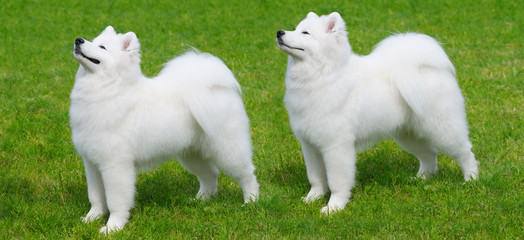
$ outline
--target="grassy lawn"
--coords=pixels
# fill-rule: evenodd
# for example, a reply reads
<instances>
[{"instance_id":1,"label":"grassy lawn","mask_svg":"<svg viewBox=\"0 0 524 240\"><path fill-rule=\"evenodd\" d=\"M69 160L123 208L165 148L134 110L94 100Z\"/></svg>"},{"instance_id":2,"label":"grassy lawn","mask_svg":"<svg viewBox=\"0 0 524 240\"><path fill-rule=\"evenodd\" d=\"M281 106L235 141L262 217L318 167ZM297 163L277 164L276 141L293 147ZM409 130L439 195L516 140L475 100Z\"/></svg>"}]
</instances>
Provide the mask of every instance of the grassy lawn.
<instances>
[{"instance_id":1,"label":"grassy lawn","mask_svg":"<svg viewBox=\"0 0 524 240\"><path fill-rule=\"evenodd\" d=\"M251 123L256 173L261 185L261 200L255 204L242 206L242 193L237 183L222 174L219 178L219 194L208 202L190 201L198 189L198 181L175 161L138 177L136 205L124 230L110 236L117 239L176 239L180 238L217 239L522 239L524 230L524 77L524 26L524 1L481 0L393 1L376 0L366 1L276 1L148 1L134 3L120 0L114 1L20 1L2 1L0 10L0 239L82 239L103 238L97 231L107 222L107 217L90 224L83 224L80 219L90 209L83 165L71 142L68 118L69 97L78 65L72 54L74 41L76 37L94 38L109 24L119 32L135 31L142 45L142 69L147 76L158 74L163 63L192 46L220 57L232 69L243 88L244 99ZM278 49L275 42L276 30L291 30L310 10L324 15L337 10L347 22L349 38L355 52L367 55L376 43L392 33L414 31L429 34L441 42L455 65L466 102L473 150L480 163L480 179L464 185L459 167L449 157L439 156L439 175L426 181L412 179L418 168L418 161L388 140L359 155L357 183L350 203L343 212L325 217L319 211L327 198L306 206L300 199L309 189L300 146L292 134L283 104L284 82L287 55Z\"/></svg>"}]
</instances>

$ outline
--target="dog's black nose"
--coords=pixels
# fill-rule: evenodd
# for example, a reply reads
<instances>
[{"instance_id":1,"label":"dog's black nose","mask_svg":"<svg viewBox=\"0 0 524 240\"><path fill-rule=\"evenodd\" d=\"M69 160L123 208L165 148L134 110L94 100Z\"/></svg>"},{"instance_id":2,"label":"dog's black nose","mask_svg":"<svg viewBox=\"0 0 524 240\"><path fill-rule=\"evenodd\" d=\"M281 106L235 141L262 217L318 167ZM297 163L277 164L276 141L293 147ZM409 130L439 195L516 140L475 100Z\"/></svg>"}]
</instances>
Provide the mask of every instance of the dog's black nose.
<instances>
[{"instance_id":1,"label":"dog's black nose","mask_svg":"<svg viewBox=\"0 0 524 240\"><path fill-rule=\"evenodd\" d=\"M75 44L78 45L82 44L86 41L85 40L81 38L77 38L75 41Z\"/></svg>"},{"instance_id":2,"label":"dog's black nose","mask_svg":"<svg viewBox=\"0 0 524 240\"><path fill-rule=\"evenodd\" d=\"M281 30L280 30L278 31L277 32L277 37L279 38L283 36L284 34L285 36L285 31Z\"/></svg>"}]
</instances>

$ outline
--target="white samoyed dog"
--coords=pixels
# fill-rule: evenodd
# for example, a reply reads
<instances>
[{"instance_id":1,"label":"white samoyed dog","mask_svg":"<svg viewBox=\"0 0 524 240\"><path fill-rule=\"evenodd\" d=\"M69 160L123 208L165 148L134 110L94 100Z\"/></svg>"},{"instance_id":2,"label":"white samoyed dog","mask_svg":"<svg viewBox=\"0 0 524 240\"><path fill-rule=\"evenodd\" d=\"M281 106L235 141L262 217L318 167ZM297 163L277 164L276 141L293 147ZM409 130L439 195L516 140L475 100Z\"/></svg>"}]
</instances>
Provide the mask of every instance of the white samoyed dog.
<instances>
[{"instance_id":1,"label":"white samoyed dog","mask_svg":"<svg viewBox=\"0 0 524 240\"><path fill-rule=\"evenodd\" d=\"M423 179L437 172L437 153L441 152L453 158L461 167L465 180L476 179L478 174L478 164L471 150L463 97L456 80L454 67L437 41L428 36L414 33L399 34L386 38L368 56L360 56L353 53L348 41L345 23L339 14L335 12L327 16L319 16L312 12L297 26L295 31L278 31L276 40L280 49L289 55L285 82L286 86L285 104L288 111L292 130L301 144L311 189L303 201L308 202L321 198L330 189L331 195L327 205L320 210L325 214L343 209L348 202L355 182L357 152L364 150L382 139L392 138L403 148L417 157L421 163L417 176Z\"/></svg>"},{"instance_id":2,"label":"white samoyed dog","mask_svg":"<svg viewBox=\"0 0 524 240\"><path fill-rule=\"evenodd\" d=\"M218 169L235 179L241 186L245 202L257 201L259 193L259 185L254 174L249 122L242 100L240 87L233 74L221 60L209 54L189 52L168 62L158 76L150 79L142 74L140 66L139 41L134 33L119 34L110 26L91 42L81 38L76 39L74 46L74 56L80 63L71 95L70 122L74 146L84 162L91 209L82 220L90 222L109 212L108 223L99 231L108 232L122 229L127 222L134 202L136 175L137 171L150 169L163 162L175 158L190 172L196 175L201 184L196 199L206 199L217 192Z\"/></svg>"}]
</instances>

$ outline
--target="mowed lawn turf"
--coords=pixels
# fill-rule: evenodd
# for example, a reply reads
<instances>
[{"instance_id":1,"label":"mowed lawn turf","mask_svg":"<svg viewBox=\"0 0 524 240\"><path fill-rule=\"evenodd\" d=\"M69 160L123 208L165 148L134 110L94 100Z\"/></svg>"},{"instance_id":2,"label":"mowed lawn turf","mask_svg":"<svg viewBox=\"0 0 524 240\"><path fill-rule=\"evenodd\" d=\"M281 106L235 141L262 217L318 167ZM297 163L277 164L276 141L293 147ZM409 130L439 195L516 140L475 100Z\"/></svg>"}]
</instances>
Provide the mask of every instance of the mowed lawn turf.
<instances>
[{"instance_id":1,"label":"mowed lawn turf","mask_svg":"<svg viewBox=\"0 0 524 240\"><path fill-rule=\"evenodd\" d=\"M524 108L523 49L524 37L523 1L457 1L449 0L427 1L182 1L73 1L5 1L0 4L0 227L0 239L82 239L105 238L97 232L107 222L107 217L86 225L80 219L90 208L83 165L72 145L68 120L69 95L78 65L72 54L74 41L78 36L91 40L110 24L119 32L135 31L141 44L143 72L149 76L157 75L166 61L192 47L218 56L230 67L243 89L243 97L251 123L256 174L261 185L261 197L258 203L243 205L241 188L231 178L220 175L217 196L206 202L189 200L198 192L198 181L175 161L138 176L136 203L125 229L110 236L116 239L359 239L522 239L524 230L524 177L523 168ZM441 42L457 70L457 77L465 98L473 150L480 164L480 180L464 184L459 166L448 157L439 156L439 173L429 180L414 179L419 161L388 140L358 155L356 188L346 209L330 216L320 215L319 208L327 203L327 197L309 205L300 200L310 189L300 148L290 129L283 101L287 55L277 48L275 40L277 29L291 30L310 11L325 15L337 10L346 21L350 43L356 53L367 55L379 41L393 33L410 31L428 34Z\"/></svg>"}]
</instances>

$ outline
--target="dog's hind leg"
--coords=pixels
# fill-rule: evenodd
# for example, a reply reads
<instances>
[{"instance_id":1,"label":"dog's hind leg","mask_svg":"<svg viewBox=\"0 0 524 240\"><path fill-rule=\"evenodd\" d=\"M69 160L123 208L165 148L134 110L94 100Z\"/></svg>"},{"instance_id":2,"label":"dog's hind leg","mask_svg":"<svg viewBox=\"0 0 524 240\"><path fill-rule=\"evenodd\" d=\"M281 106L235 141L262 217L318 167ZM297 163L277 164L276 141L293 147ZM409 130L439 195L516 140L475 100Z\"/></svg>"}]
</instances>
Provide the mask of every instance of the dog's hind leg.
<instances>
[{"instance_id":1,"label":"dog's hind leg","mask_svg":"<svg viewBox=\"0 0 524 240\"><path fill-rule=\"evenodd\" d=\"M465 181L474 180L478 179L478 163L474 155L470 149L471 149L471 144L469 144L469 146L464 147L462 151L457 154L453 156L452 156L459 165L461 167Z\"/></svg>"},{"instance_id":2,"label":"dog's hind leg","mask_svg":"<svg viewBox=\"0 0 524 240\"><path fill-rule=\"evenodd\" d=\"M198 178L200 184L200 188L196 196L196 199L206 200L215 195L217 191L217 180L219 173L218 169L209 161L195 154L187 154L183 156L178 158L179 161L183 167Z\"/></svg>"},{"instance_id":3,"label":"dog's hind leg","mask_svg":"<svg viewBox=\"0 0 524 240\"><path fill-rule=\"evenodd\" d=\"M242 189L245 203L258 201L259 193L259 185L255 176L254 173L255 168L252 162L252 156L250 142L248 141L236 141L232 138L216 141L222 143L221 145L214 148L215 155L213 158L213 162L217 168L225 174L231 177L237 181Z\"/></svg>"},{"instance_id":4,"label":"dog's hind leg","mask_svg":"<svg viewBox=\"0 0 524 240\"><path fill-rule=\"evenodd\" d=\"M83 158L86 175L87 184L88 192L88 196L91 206L91 208L85 217L82 217L82 220L87 223L95 220L99 218L108 212L106 201L104 186L102 180L100 173L97 167L88 160Z\"/></svg>"},{"instance_id":5,"label":"dog's hind leg","mask_svg":"<svg viewBox=\"0 0 524 240\"><path fill-rule=\"evenodd\" d=\"M467 140L460 144L450 144L442 146L441 147L443 153L449 156L455 160L461 168L463 175L465 181L476 180L478 176L478 163L474 155L471 150L471 143Z\"/></svg>"},{"instance_id":6,"label":"dog's hind leg","mask_svg":"<svg viewBox=\"0 0 524 240\"><path fill-rule=\"evenodd\" d=\"M459 106L449 106L445 109L450 112L439 111L435 111L436 117L427 120L424 127L424 131L428 137L426 140L440 152L454 159L462 169L465 181L474 180L478 178L478 164L473 153L471 152L472 145L469 140L468 133L468 127L464 111L460 108L464 108L457 104Z\"/></svg>"},{"instance_id":7,"label":"dog's hind leg","mask_svg":"<svg viewBox=\"0 0 524 240\"><path fill-rule=\"evenodd\" d=\"M437 172L438 168L438 160L437 158L438 154L437 150L430 146L425 140L417 138L412 135L406 133L395 137L396 143L408 152L414 155L418 158L420 164L418 172L417 177L424 179L433 175Z\"/></svg>"}]
</instances>

